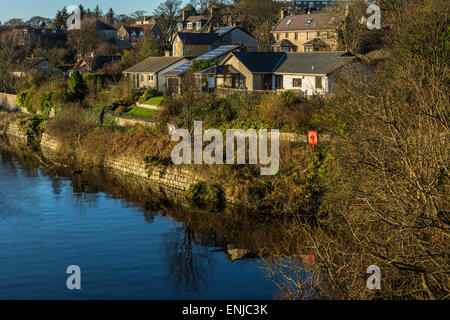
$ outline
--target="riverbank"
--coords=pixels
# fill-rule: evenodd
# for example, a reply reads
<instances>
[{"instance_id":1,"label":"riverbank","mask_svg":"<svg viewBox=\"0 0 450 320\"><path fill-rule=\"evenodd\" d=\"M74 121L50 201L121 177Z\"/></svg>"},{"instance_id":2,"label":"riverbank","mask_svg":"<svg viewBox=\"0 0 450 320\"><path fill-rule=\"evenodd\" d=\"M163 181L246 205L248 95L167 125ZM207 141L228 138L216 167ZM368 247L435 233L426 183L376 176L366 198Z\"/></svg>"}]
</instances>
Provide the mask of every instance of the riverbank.
<instances>
[{"instance_id":1,"label":"riverbank","mask_svg":"<svg viewBox=\"0 0 450 320\"><path fill-rule=\"evenodd\" d=\"M282 230L277 220L268 215L256 215L252 212L232 206L227 207L223 211L214 213L194 207L186 197L184 191L151 180L145 177L139 177L113 168L97 168L89 171L75 172L71 167L63 165L54 165L49 158L45 158L22 140L11 134L0 138L0 152L16 155L23 165L31 170L39 170L44 175L52 177L64 177L70 180L74 192L88 194L105 192L115 199L122 199L141 207L146 214L145 218L151 220L157 215L164 216L169 216L176 222L183 223L193 232L214 237L216 244L223 246L223 250L229 260L237 260L244 257L269 255L271 251L275 249L282 240ZM51 157L51 151L47 150L45 154Z\"/></svg>"},{"instance_id":2,"label":"riverbank","mask_svg":"<svg viewBox=\"0 0 450 320\"><path fill-rule=\"evenodd\" d=\"M24 144L29 145L44 158L54 163L73 167L81 171L94 168L111 169L136 178L141 178L173 189L184 196L195 205L211 211L218 211L229 205L238 206L257 212L273 212L277 213L296 212L303 206L309 206L315 199L312 193L316 192L312 186L316 181L321 164L322 153L318 152L314 154L305 143L296 141L283 141L280 147L280 173L275 176L260 176L259 166L209 166L205 165L195 166L176 166L171 164L170 155L174 145L168 134L159 134L142 127L125 128L100 125L94 121L80 120L87 115L74 113L65 118L52 119L36 118L30 115L8 113L0 118L0 126L7 137L20 140Z\"/></svg>"}]
</instances>

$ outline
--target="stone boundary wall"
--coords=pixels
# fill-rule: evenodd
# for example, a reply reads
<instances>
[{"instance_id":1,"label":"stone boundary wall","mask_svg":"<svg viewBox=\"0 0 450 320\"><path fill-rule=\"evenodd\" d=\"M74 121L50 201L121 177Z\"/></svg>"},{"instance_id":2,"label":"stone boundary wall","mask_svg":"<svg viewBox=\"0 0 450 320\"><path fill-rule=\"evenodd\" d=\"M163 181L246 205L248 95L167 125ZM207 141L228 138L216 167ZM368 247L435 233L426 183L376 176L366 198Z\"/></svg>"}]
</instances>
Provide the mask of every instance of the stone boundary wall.
<instances>
[{"instance_id":1,"label":"stone boundary wall","mask_svg":"<svg viewBox=\"0 0 450 320\"><path fill-rule=\"evenodd\" d=\"M280 132L280 141L293 142L308 143L308 139L307 135L300 134L294 133L290 133ZM330 135L324 134L320 135L319 136L319 144L322 142L329 142L331 139ZM271 134L270 129L268 131L268 137L270 138ZM258 130L256 130L257 135L258 134ZM240 135L242 136L246 135L244 134L245 135Z\"/></svg>"},{"instance_id":2,"label":"stone boundary wall","mask_svg":"<svg viewBox=\"0 0 450 320\"><path fill-rule=\"evenodd\" d=\"M112 116L115 120L117 125L120 126L124 127L131 126L140 125L147 128L153 129L157 127L157 124L152 122L145 121L139 120L129 119L121 117L116 116Z\"/></svg>"},{"instance_id":3,"label":"stone boundary wall","mask_svg":"<svg viewBox=\"0 0 450 320\"><path fill-rule=\"evenodd\" d=\"M17 99L17 95L5 93L0 93L0 107L2 107L10 111L18 111L22 112L27 113L27 110L23 109L18 106Z\"/></svg>"}]
</instances>

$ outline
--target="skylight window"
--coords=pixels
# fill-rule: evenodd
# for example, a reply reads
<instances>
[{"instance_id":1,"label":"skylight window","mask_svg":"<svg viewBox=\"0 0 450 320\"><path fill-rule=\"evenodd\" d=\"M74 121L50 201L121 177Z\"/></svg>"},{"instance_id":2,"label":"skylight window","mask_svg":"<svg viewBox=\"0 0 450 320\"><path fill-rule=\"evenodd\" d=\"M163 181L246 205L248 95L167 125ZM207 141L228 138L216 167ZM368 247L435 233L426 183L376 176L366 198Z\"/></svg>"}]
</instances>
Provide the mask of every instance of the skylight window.
<instances>
[{"instance_id":1,"label":"skylight window","mask_svg":"<svg viewBox=\"0 0 450 320\"><path fill-rule=\"evenodd\" d=\"M313 19L307 19L309 20L305 23L309 25L309 23L310 25Z\"/></svg>"},{"instance_id":2,"label":"skylight window","mask_svg":"<svg viewBox=\"0 0 450 320\"><path fill-rule=\"evenodd\" d=\"M286 24L286 25L290 25L292 21L291 19L287 21Z\"/></svg>"}]
</instances>

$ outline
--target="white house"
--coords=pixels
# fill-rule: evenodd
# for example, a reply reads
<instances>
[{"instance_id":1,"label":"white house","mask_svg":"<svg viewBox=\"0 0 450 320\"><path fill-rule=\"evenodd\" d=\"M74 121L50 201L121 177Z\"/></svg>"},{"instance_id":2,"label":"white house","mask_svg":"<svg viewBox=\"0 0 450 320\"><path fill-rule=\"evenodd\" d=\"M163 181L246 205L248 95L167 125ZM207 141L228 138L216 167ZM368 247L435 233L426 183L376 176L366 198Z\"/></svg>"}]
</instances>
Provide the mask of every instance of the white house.
<instances>
[{"instance_id":1,"label":"white house","mask_svg":"<svg viewBox=\"0 0 450 320\"><path fill-rule=\"evenodd\" d=\"M274 73L275 79L275 88L278 90L297 90L302 91L304 95L309 96L328 94L332 93L334 83L335 83L337 72L350 63L358 59L344 52L316 52L314 53L288 53L286 59Z\"/></svg>"}]
</instances>

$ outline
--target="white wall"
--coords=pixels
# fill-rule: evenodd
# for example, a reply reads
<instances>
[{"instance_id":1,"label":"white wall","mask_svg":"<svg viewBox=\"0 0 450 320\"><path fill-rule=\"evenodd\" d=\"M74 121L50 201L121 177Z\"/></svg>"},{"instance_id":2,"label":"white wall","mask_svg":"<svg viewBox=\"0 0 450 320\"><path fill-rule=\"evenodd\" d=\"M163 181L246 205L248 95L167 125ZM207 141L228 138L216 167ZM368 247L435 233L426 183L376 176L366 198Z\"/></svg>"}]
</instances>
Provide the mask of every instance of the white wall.
<instances>
[{"instance_id":1,"label":"white wall","mask_svg":"<svg viewBox=\"0 0 450 320\"><path fill-rule=\"evenodd\" d=\"M299 75L283 75L283 90L300 90L306 93L308 96L324 94L330 93L329 90L329 81L327 76L321 75L322 81L322 89L317 89L315 86L315 76L309 75L297 74ZM293 87L293 79L300 78L302 79L302 87Z\"/></svg>"}]
</instances>

